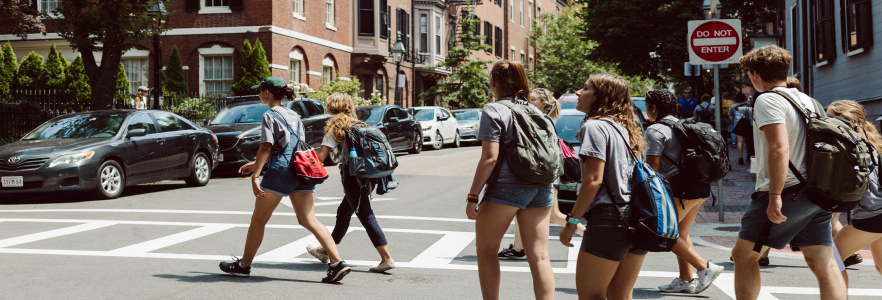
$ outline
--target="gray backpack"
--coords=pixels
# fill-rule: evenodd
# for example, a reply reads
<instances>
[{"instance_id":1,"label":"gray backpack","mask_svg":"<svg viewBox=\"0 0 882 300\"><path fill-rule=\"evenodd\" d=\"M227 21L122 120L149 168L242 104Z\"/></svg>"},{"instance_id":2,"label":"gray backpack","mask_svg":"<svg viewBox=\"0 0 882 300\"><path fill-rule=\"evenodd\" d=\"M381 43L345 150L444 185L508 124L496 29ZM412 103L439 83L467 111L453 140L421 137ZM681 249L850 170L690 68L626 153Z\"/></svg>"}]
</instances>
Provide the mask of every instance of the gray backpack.
<instances>
[{"instance_id":1,"label":"gray backpack","mask_svg":"<svg viewBox=\"0 0 882 300\"><path fill-rule=\"evenodd\" d=\"M555 128L547 122L544 115L526 105L516 104L509 100L503 100L497 102L511 109L512 113L513 125L512 129L515 137L515 143L511 145L501 144L500 156L507 161L511 170L518 178L532 183L547 184L553 183L563 172L563 158L555 132ZM497 176L502 165L501 158L495 169L493 178Z\"/></svg>"}]
</instances>

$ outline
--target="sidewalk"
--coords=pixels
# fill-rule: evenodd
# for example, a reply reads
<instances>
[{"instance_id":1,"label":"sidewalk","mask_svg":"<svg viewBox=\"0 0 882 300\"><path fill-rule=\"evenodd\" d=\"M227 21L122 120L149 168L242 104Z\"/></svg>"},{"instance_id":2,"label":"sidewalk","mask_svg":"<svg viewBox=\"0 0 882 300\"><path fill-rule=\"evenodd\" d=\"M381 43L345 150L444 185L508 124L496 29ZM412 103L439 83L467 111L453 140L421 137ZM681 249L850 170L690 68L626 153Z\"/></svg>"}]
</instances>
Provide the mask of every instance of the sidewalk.
<instances>
[{"instance_id":1,"label":"sidewalk","mask_svg":"<svg viewBox=\"0 0 882 300\"><path fill-rule=\"evenodd\" d=\"M745 159L745 165L738 165L738 153L736 148L729 147L729 156L732 169L723 180L723 198L719 197L717 184L712 185L712 193L718 197L716 206L711 206L713 199L708 199L702 206L696 218L696 222L690 231L693 237L697 237L709 243L728 248L734 247L743 214L751 200L750 195L754 192L756 178L755 174L749 173L749 159ZM866 247L859 252L864 259L874 259ZM724 205L724 221L720 222L719 211L721 200ZM789 246L781 250L772 249L771 252L792 253L800 253L791 251ZM840 221L846 225L846 214L841 214Z\"/></svg>"}]
</instances>

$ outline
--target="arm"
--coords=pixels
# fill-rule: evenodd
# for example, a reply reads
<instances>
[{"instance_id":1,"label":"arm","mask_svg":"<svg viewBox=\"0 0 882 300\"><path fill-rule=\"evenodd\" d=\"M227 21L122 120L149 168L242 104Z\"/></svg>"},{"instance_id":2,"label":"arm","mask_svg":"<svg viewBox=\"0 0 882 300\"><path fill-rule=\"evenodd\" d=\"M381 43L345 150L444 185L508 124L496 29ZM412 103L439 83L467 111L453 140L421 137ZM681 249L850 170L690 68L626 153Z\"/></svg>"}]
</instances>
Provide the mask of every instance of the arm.
<instances>
[{"instance_id":1,"label":"arm","mask_svg":"<svg viewBox=\"0 0 882 300\"><path fill-rule=\"evenodd\" d=\"M769 205L767 209L767 214L772 223L780 224L788 219L781 212L782 203L781 192L783 190L787 175L789 160L789 143L785 124L781 123L767 124L759 129L762 130L769 147L769 171L770 175L769 194Z\"/></svg>"},{"instance_id":2,"label":"arm","mask_svg":"<svg viewBox=\"0 0 882 300\"><path fill-rule=\"evenodd\" d=\"M661 159L661 155L647 155L646 158L646 163L650 165L651 168L657 172L658 172Z\"/></svg>"},{"instance_id":3,"label":"arm","mask_svg":"<svg viewBox=\"0 0 882 300\"><path fill-rule=\"evenodd\" d=\"M471 188L469 193L475 195L479 195L484 186L491 175L497 163L499 148L499 142L482 141L482 154L477 167ZM477 209L477 204L469 202L466 211L468 218L472 220L476 219L478 214Z\"/></svg>"},{"instance_id":4,"label":"arm","mask_svg":"<svg viewBox=\"0 0 882 300\"><path fill-rule=\"evenodd\" d=\"M605 161L601 159L593 157L584 157L583 170L583 178L581 187L576 202L573 207L571 213L572 217L582 217L593 202L603 182L603 172L605 168ZM574 232L575 226L568 225L559 232L561 244L570 247L575 247L570 241Z\"/></svg>"},{"instance_id":5,"label":"arm","mask_svg":"<svg viewBox=\"0 0 882 300\"><path fill-rule=\"evenodd\" d=\"M261 143L256 155L256 159L253 163L254 168L252 173L259 175L261 173L262 169L267 161L272 148L272 143ZM259 178L252 175L251 181L254 194L257 198L261 198L265 196L265 192L261 190L259 186L260 182Z\"/></svg>"},{"instance_id":6,"label":"arm","mask_svg":"<svg viewBox=\"0 0 882 300\"><path fill-rule=\"evenodd\" d=\"M326 157L327 157L331 150L331 148L327 146L323 145L317 154L319 161L324 161Z\"/></svg>"}]
</instances>

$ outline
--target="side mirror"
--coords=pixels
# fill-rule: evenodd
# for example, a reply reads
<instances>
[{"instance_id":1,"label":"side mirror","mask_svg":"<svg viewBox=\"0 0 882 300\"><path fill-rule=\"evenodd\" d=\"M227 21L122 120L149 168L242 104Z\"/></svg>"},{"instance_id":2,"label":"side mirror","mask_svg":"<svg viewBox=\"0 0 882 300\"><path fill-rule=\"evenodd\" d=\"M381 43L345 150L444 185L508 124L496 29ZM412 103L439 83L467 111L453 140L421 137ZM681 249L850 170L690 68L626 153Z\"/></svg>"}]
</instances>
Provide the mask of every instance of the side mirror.
<instances>
[{"instance_id":1,"label":"side mirror","mask_svg":"<svg viewBox=\"0 0 882 300\"><path fill-rule=\"evenodd\" d=\"M140 128L136 129L133 129L129 130L126 136L128 138L133 137L137 137L144 136L147 134L146 129Z\"/></svg>"},{"instance_id":2,"label":"side mirror","mask_svg":"<svg viewBox=\"0 0 882 300\"><path fill-rule=\"evenodd\" d=\"M209 120L204 120L203 122L203 126L208 126L210 124Z\"/></svg>"}]
</instances>

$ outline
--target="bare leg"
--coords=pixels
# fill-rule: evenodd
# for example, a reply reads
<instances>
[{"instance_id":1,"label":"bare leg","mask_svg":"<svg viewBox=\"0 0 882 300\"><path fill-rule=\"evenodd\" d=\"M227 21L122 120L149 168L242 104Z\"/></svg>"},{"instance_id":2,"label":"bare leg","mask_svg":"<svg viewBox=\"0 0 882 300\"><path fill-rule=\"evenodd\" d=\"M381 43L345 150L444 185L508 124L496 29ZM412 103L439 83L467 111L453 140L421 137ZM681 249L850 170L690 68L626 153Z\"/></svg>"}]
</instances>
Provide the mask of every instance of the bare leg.
<instances>
[{"instance_id":1,"label":"bare leg","mask_svg":"<svg viewBox=\"0 0 882 300\"><path fill-rule=\"evenodd\" d=\"M743 151L744 137L737 135L736 134L737 146L737 150L739 155L739 159L743 157Z\"/></svg>"},{"instance_id":2,"label":"bare leg","mask_svg":"<svg viewBox=\"0 0 882 300\"><path fill-rule=\"evenodd\" d=\"M677 256L680 269L680 279L687 281L692 280L692 271L690 265L698 270L703 270L707 268L707 261L700 256L695 250L689 235L689 230L696 217L701 205L706 199L685 200L683 205L680 205L680 199L675 198L675 205L678 211L679 221L679 228L680 234L677 242L672 250Z\"/></svg>"},{"instance_id":3,"label":"bare leg","mask_svg":"<svg viewBox=\"0 0 882 300\"><path fill-rule=\"evenodd\" d=\"M609 287L621 262L610 261L593 255L581 250L578 255L576 274L576 286L579 299L586 300L603 300L607 299Z\"/></svg>"},{"instance_id":4,"label":"bare leg","mask_svg":"<svg viewBox=\"0 0 882 300\"><path fill-rule=\"evenodd\" d=\"M499 299L500 273L499 260L497 254L497 249L512 220L517 213L519 209L515 207L489 202L484 202L479 208L478 216L475 223L476 233L476 243L479 277L483 299L488 300Z\"/></svg>"},{"instance_id":5,"label":"bare leg","mask_svg":"<svg viewBox=\"0 0 882 300\"><path fill-rule=\"evenodd\" d=\"M377 250L381 257L381 263L392 259L389 251L387 245L383 245L376 247L376 251Z\"/></svg>"},{"instance_id":6,"label":"bare leg","mask_svg":"<svg viewBox=\"0 0 882 300\"><path fill-rule=\"evenodd\" d=\"M608 289L608 299L618 299L631 300L633 297L633 289L639 274L645 255L638 255L629 253L624 260L619 265Z\"/></svg>"},{"instance_id":7,"label":"bare leg","mask_svg":"<svg viewBox=\"0 0 882 300\"><path fill-rule=\"evenodd\" d=\"M757 299L760 291L761 282L760 271L758 263L759 253L752 251L755 243L738 238L732 252L735 268L735 291L737 299Z\"/></svg>"},{"instance_id":8,"label":"bare leg","mask_svg":"<svg viewBox=\"0 0 882 300\"><path fill-rule=\"evenodd\" d=\"M838 234L843 228L843 226L839 220L841 212L835 212L834 214L833 212L833 216L831 219L832 232L832 236L835 238ZM843 255L843 259L851 255L852 254L849 254L844 256Z\"/></svg>"},{"instance_id":9,"label":"bare leg","mask_svg":"<svg viewBox=\"0 0 882 300\"><path fill-rule=\"evenodd\" d=\"M760 257L763 258L767 258L769 257L769 253L771 248L765 248L762 252Z\"/></svg>"},{"instance_id":10,"label":"bare leg","mask_svg":"<svg viewBox=\"0 0 882 300\"><path fill-rule=\"evenodd\" d=\"M875 267L878 273L882 274L882 239L879 239L870 245L870 249L873 256L874 257L874 261Z\"/></svg>"},{"instance_id":11,"label":"bare leg","mask_svg":"<svg viewBox=\"0 0 882 300\"><path fill-rule=\"evenodd\" d=\"M847 299L847 289L843 278L838 266L833 257L833 246L805 246L800 248L804 255L808 265L817 278L820 291L821 299L827 300L838 299Z\"/></svg>"},{"instance_id":12,"label":"bare leg","mask_svg":"<svg viewBox=\"0 0 882 300\"><path fill-rule=\"evenodd\" d=\"M282 198L283 197L272 193L268 193L262 198L256 198L255 205L248 231L243 255L239 263L244 267L250 266L263 240L265 230L265 226Z\"/></svg>"},{"instance_id":13,"label":"bare leg","mask_svg":"<svg viewBox=\"0 0 882 300\"><path fill-rule=\"evenodd\" d=\"M522 238L524 242L527 259L532 273L534 293L536 299L553 299L555 290L555 280L548 252L548 242L549 234L547 217L552 208L547 207L543 208L530 208L519 210L516 214L521 221L518 227L523 227L522 234Z\"/></svg>"},{"instance_id":14,"label":"bare leg","mask_svg":"<svg viewBox=\"0 0 882 300\"><path fill-rule=\"evenodd\" d=\"M311 232L317 239L325 251L321 251L328 256L330 264L336 263L342 260L339 255L336 245L329 231L321 222L316 219L314 211L314 193L310 192L300 192L290 194L289 196L299 224Z\"/></svg>"},{"instance_id":15,"label":"bare leg","mask_svg":"<svg viewBox=\"0 0 882 300\"><path fill-rule=\"evenodd\" d=\"M513 245L513 249L517 251L522 251L524 248L521 236L517 218L515 216L514 222L514 226L515 230L514 231L515 237Z\"/></svg>"},{"instance_id":16,"label":"bare leg","mask_svg":"<svg viewBox=\"0 0 882 300\"><path fill-rule=\"evenodd\" d=\"M834 240L840 255L843 259L865 247L870 245L872 251L872 245L878 244L882 247L882 234L863 231L855 228L851 225L847 225L837 234ZM847 273L843 270L842 274L847 285L848 282ZM874 259L878 268L880 259ZM873 253L875 258L876 258L875 253Z\"/></svg>"}]
</instances>

